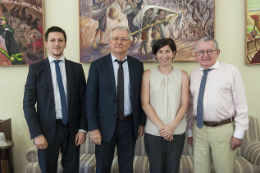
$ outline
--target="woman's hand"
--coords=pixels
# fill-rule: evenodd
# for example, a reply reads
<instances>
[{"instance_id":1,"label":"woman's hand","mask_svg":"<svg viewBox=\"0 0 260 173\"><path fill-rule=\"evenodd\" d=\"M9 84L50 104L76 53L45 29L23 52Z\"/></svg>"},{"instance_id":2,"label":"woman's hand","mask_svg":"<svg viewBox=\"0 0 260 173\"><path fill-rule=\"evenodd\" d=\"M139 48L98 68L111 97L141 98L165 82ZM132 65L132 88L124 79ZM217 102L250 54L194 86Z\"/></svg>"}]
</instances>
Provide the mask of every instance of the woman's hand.
<instances>
[{"instance_id":1,"label":"woman's hand","mask_svg":"<svg viewBox=\"0 0 260 173\"><path fill-rule=\"evenodd\" d=\"M166 125L159 129L159 132L162 137L164 137L164 139L168 141L172 141L174 140L173 135L173 133L176 127L172 124L167 124L169 125Z\"/></svg>"}]
</instances>

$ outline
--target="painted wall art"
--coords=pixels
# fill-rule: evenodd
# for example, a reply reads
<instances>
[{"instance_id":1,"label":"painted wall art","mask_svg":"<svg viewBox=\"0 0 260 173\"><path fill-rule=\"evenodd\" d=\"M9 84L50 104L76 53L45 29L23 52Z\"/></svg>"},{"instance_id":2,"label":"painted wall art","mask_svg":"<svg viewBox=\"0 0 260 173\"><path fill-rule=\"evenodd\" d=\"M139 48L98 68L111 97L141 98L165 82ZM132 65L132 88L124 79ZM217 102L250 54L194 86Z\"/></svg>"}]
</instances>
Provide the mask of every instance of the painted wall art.
<instances>
[{"instance_id":1,"label":"painted wall art","mask_svg":"<svg viewBox=\"0 0 260 173\"><path fill-rule=\"evenodd\" d=\"M44 40L43 36L44 32L44 17L43 0L0 0L0 66L28 65L37 62L45 58L44 51Z\"/></svg>"},{"instance_id":2,"label":"painted wall art","mask_svg":"<svg viewBox=\"0 0 260 173\"><path fill-rule=\"evenodd\" d=\"M246 19L247 23L246 24L246 63L247 65L256 64L260 64L260 1L258 0L247 0L247 4L246 8L247 12Z\"/></svg>"},{"instance_id":3,"label":"painted wall art","mask_svg":"<svg viewBox=\"0 0 260 173\"><path fill-rule=\"evenodd\" d=\"M196 61L195 52L195 43L201 38L207 36L214 37L215 1L213 0L79 0L79 6L80 44L80 62L91 62L109 53L110 49L108 45L111 31L114 27L119 25L128 26L131 32L132 38L132 43L130 49L128 50L128 54L144 62L155 61L152 51L152 46L159 38L173 38L177 46L177 53L174 61Z\"/></svg>"}]
</instances>

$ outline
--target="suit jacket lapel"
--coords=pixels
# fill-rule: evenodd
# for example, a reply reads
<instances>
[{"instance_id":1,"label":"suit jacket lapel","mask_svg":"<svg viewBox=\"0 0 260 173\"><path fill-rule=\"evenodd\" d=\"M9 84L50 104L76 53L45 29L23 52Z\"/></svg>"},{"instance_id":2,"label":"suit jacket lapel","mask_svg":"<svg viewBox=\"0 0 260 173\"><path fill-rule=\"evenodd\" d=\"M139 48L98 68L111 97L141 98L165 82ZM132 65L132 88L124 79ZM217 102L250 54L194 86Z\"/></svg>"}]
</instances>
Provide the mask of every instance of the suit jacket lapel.
<instances>
[{"instance_id":1,"label":"suit jacket lapel","mask_svg":"<svg viewBox=\"0 0 260 173\"><path fill-rule=\"evenodd\" d=\"M43 62L43 69L46 82L47 85L49 89L53 100L54 100L53 86L52 79L51 71L50 67L49 60L47 57Z\"/></svg>"},{"instance_id":2,"label":"suit jacket lapel","mask_svg":"<svg viewBox=\"0 0 260 173\"><path fill-rule=\"evenodd\" d=\"M108 54L105 59L106 63L107 70L110 80L112 84L113 90L116 97L116 90L115 79L113 66L111 58L111 54Z\"/></svg>"},{"instance_id":3,"label":"suit jacket lapel","mask_svg":"<svg viewBox=\"0 0 260 173\"><path fill-rule=\"evenodd\" d=\"M127 56L128 66L129 70L130 82L130 96L132 99L133 94L133 90L134 76L134 62L131 57Z\"/></svg>"},{"instance_id":4,"label":"suit jacket lapel","mask_svg":"<svg viewBox=\"0 0 260 173\"><path fill-rule=\"evenodd\" d=\"M72 85L71 85L73 81L72 77L73 67L71 63L65 59L66 77L67 75L67 104L69 105L68 101L70 100L71 88Z\"/></svg>"}]
</instances>

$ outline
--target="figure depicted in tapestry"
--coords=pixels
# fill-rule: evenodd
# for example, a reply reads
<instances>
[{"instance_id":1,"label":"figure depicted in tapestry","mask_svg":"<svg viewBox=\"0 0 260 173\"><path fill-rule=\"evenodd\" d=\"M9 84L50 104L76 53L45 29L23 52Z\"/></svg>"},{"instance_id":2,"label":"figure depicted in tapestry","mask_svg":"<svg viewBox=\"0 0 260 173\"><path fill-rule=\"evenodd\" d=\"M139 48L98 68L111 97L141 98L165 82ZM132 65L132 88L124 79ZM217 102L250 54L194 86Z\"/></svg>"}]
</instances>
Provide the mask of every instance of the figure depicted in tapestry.
<instances>
[{"instance_id":1,"label":"figure depicted in tapestry","mask_svg":"<svg viewBox=\"0 0 260 173\"><path fill-rule=\"evenodd\" d=\"M138 30L138 27L133 24L133 21L135 17L141 9L141 6L143 2L143 0L125 0L124 3L124 5L121 11L122 11L122 13L126 14L127 22L128 22L128 26L132 34L132 41L131 46L134 46L136 43L138 35L139 37L138 33L134 34L132 33Z\"/></svg>"},{"instance_id":2,"label":"figure depicted in tapestry","mask_svg":"<svg viewBox=\"0 0 260 173\"><path fill-rule=\"evenodd\" d=\"M159 38L172 38L175 42L179 50L174 61L196 61L195 52L195 45L198 40L203 37L214 37L214 30L215 0L187 0L183 1L171 0L164 0L166 1L157 0L79 0L80 14L80 62L91 62L109 53L110 51L109 45L107 44L110 37L109 33L115 26L125 26L129 27L131 34L131 46L128 51L129 55L133 56L142 61L155 61L154 56L151 51L151 47Z\"/></svg>"},{"instance_id":3,"label":"figure depicted in tapestry","mask_svg":"<svg viewBox=\"0 0 260 173\"><path fill-rule=\"evenodd\" d=\"M255 41L255 37L258 36L260 36L255 29L251 31L252 32L247 33L247 38L250 40Z\"/></svg>"},{"instance_id":4,"label":"figure depicted in tapestry","mask_svg":"<svg viewBox=\"0 0 260 173\"><path fill-rule=\"evenodd\" d=\"M132 33L132 35L137 33L141 34L141 39L142 41L138 50L140 54L143 54L142 49L144 49L146 57L149 59L154 59L149 55L148 50L149 36L151 35L152 42L151 40L150 44L150 48L158 39L166 37L165 26L167 26L169 30L173 31L173 32L180 28L181 27L181 23L182 13L178 14L174 11L166 8L150 5L148 5L139 12L134 19L133 24L137 27L136 31ZM176 18L172 21L174 21L169 27L168 25L169 21L171 21L175 16ZM168 12L169 16L165 17ZM149 32L151 29L152 33L150 34Z\"/></svg>"},{"instance_id":5,"label":"figure depicted in tapestry","mask_svg":"<svg viewBox=\"0 0 260 173\"><path fill-rule=\"evenodd\" d=\"M254 21L253 30L252 30L248 33L247 34L247 39L249 40L249 44L248 42L249 45L251 41L252 43L250 44L254 46L248 46L248 51L249 55L246 56L250 56L253 58L250 60L250 64L255 64L260 63L260 47L258 46L259 42L259 38L260 39L258 36L260 36L258 32L260 32L260 15L250 15L250 16L253 20ZM250 51L251 52L257 52L253 55L250 55ZM252 50L249 49L251 48Z\"/></svg>"},{"instance_id":6,"label":"figure depicted in tapestry","mask_svg":"<svg viewBox=\"0 0 260 173\"><path fill-rule=\"evenodd\" d=\"M145 54L148 59L152 59L148 53L148 46L149 32L152 20L151 16L153 12L153 10L155 9L151 8L149 9L145 12L145 14L143 20L143 27L147 27L147 28L142 30L141 34L141 38L142 42L141 41L140 48L137 50L142 54L143 54L142 49L144 50Z\"/></svg>"},{"instance_id":7,"label":"figure depicted in tapestry","mask_svg":"<svg viewBox=\"0 0 260 173\"><path fill-rule=\"evenodd\" d=\"M93 42L93 49L95 50L99 49L97 47L97 37L100 36L99 45L104 45L109 44L101 40L103 40L103 35L107 28L107 10L108 8L114 0L103 0L105 1L97 2L91 6L93 11L92 14L92 19L98 21L98 28L96 29L95 36Z\"/></svg>"},{"instance_id":8,"label":"figure depicted in tapestry","mask_svg":"<svg viewBox=\"0 0 260 173\"><path fill-rule=\"evenodd\" d=\"M20 0L11 1L0 4L0 12L1 16L0 25L0 52L1 50L0 59L0 65L20 65L31 64L39 61L44 59L44 53L43 30L43 17L42 0Z\"/></svg>"},{"instance_id":9,"label":"figure depicted in tapestry","mask_svg":"<svg viewBox=\"0 0 260 173\"><path fill-rule=\"evenodd\" d=\"M22 54L17 45L17 44L14 39L14 32L13 28L9 25L5 17L3 17L0 19L1 21L1 29L2 27L0 34L5 40L5 47L7 51L7 53L5 50L1 49L0 50L1 53L6 55L8 58L12 63L12 65L18 65L25 64L24 60L23 59Z\"/></svg>"},{"instance_id":10,"label":"figure depicted in tapestry","mask_svg":"<svg viewBox=\"0 0 260 173\"><path fill-rule=\"evenodd\" d=\"M157 15L152 22L152 23L156 23L155 24L152 28L152 36L153 40L151 42L151 47L156 41L157 40L163 38L167 37L166 36L165 30L164 28L168 23L168 21L163 19L167 18L166 17L167 13L165 10L162 10L160 9L157 14Z\"/></svg>"}]
</instances>

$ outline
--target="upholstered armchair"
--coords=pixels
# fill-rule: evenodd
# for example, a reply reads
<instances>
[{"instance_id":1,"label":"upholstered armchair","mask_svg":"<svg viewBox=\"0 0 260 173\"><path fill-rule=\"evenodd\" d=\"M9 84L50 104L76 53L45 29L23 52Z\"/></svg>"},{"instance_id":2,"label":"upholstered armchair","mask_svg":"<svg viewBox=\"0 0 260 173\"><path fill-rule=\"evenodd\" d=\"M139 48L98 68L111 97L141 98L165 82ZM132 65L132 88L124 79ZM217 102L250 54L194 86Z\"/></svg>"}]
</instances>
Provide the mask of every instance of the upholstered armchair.
<instances>
[{"instance_id":1,"label":"upholstered armchair","mask_svg":"<svg viewBox=\"0 0 260 173\"><path fill-rule=\"evenodd\" d=\"M88 133L86 141L80 148L80 173L95 173L96 171L96 159L94 154L95 152L95 146L91 141ZM149 162L145 152L144 145L144 137L137 139L135 151L134 166L135 173L149 173ZM38 156L37 149L35 146L31 148L26 152L26 159L30 162L26 165L25 170L26 173L41 173L38 163ZM112 163L111 172L115 173L120 171L119 170L118 163L117 150L115 150L115 155ZM61 154L60 157L58 161L58 164L57 173L62 173L61 158Z\"/></svg>"},{"instance_id":2,"label":"upholstered armchair","mask_svg":"<svg viewBox=\"0 0 260 173\"><path fill-rule=\"evenodd\" d=\"M260 142L258 122L256 118L249 116L249 128L246 132L244 138L242 142L242 146L238 149L236 158L234 166L234 173L260 173ZM95 151L95 146L90 140L89 135L87 135L87 139L85 143L81 146L80 151L80 173L94 173L96 168L96 161L94 153ZM149 162L145 151L144 144L144 137L138 139L135 150L134 169L134 173L149 173ZM186 139L181 159L179 173L193 173L193 153L192 148L188 145L187 140L187 134ZM28 150L26 154L26 159L30 162L26 165L25 172L28 173L40 173L38 162L37 151L35 146ZM111 173L119 173L117 154L115 150L115 154L111 169ZM61 156L58 163L58 173L62 173L61 160ZM212 164L212 166L211 173L216 173Z\"/></svg>"}]
</instances>

